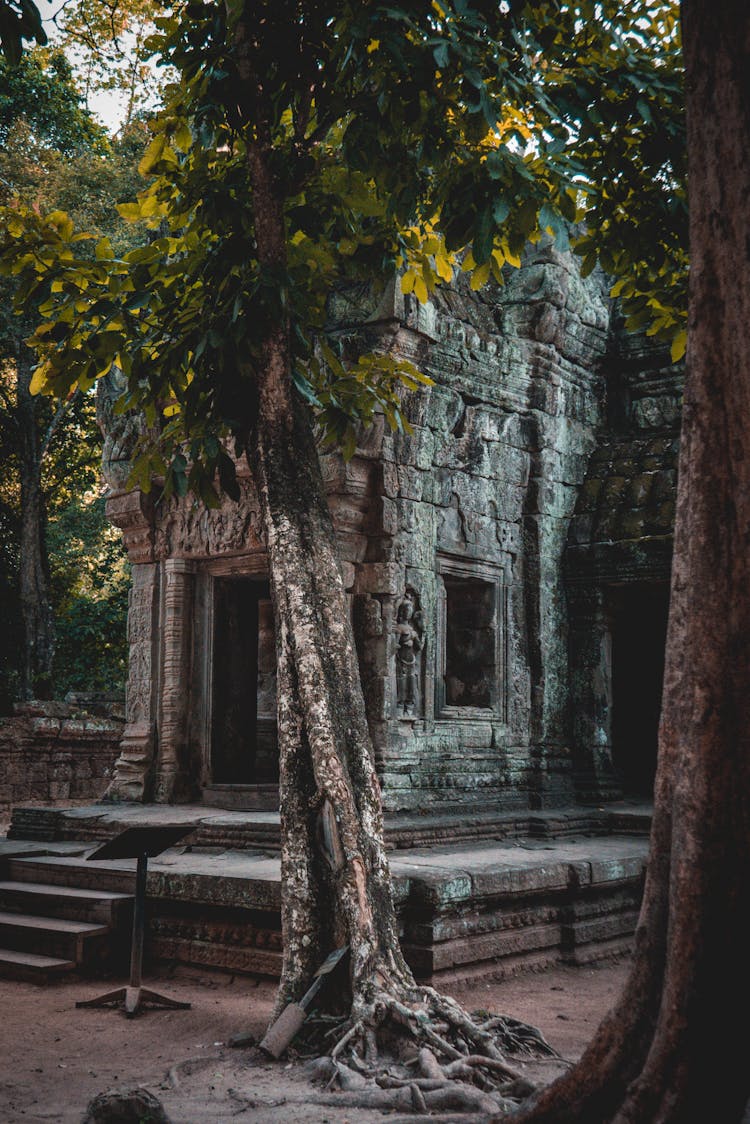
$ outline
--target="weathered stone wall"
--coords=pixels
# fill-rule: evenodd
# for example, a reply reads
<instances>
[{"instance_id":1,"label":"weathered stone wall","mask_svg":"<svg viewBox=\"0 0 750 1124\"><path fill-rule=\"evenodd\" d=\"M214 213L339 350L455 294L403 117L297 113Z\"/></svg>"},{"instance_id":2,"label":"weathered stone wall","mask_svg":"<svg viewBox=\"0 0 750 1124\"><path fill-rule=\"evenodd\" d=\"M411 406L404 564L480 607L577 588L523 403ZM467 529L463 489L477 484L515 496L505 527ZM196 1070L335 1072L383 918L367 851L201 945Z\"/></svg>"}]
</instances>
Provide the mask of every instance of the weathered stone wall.
<instances>
[{"instance_id":1,"label":"weathered stone wall","mask_svg":"<svg viewBox=\"0 0 750 1124\"><path fill-rule=\"evenodd\" d=\"M622 794L622 776L614 760L613 715L624 707L649 705L646 698L615 698L613 690L618 639L618 608L627 590L630 606L637 609L640 600L647 613L658 591L666 604L672 551L683 368L671 363L667 348L641 336L629 336L618 326L613 333L607 364L603 427L571 520L565 570L571 622L569 651L573 747L578 797L595 801ZM654 656L645 649L660 639L644 628L644 658ZM658 706L658 700L650 700L652 710Z\"/></svg>"},{"instance_id":2,"label":"weathered stone wall","mask_svg":"<svg viewBox=\"0 0 750 1124\"><path fill-rule=\"evenodd\" d=\"M14 716L0 719L0 811L6 811L18 804L31 801L96 801L102 797L111 778L123 729L122 707L112 704L95 706L90 711L74 703L50 702L19 703Z\"/></svg>"},{"instance_id":3,"label":"weathered stone wall","mask_svg":"<svg viewBox=\"0 0 750 1124\"><path fill-rule=\"evenodd\" d=\"M609 309L599 281L581 281L576 260L548 248L537 251L502 289L476 295L457 287L439 295L430 309L395 303L391 319L371 327L375 344L395 346L433 376L436 386L411 400L412 435L371 434L362 455L375 461L379 533L368 538L364 555L351 552L363 545L341 539L341 547L353 570L354 608L369 715L381 763L386 807L393 809L452 804L535 807L572 799L567 692L567 619L561 567L569 523L600 421ZM489 706L454 706L446 695L446 617L451 611L451 584L469 589L474 581L478 599L488 588L496 590L496 688ZM423 630L419 704L408 714L399 703L399 609L408 590L418 600ZM341 496L346 492L345 474L365 473L356 467L329 469L329 482L338 470Z\"/></svg>"},{"instance_id":4,"label":"weathered stone wall","mask_svg":"<svg viewBox=\"0 0 750 1124\"><path fill-rule=\"evenodd\" d=\"M380 417L347 465L335 454L322 459L359 653L368 712L387 809L542 807L573 800L583 741L590 759L596 737L607 751L608 668L602 559L613 562L608 581L620 581L622 569L664 559L671 530L672 443L680 409L673 369L644 344L613 333L608 284L598 273L581 280L578 259L547 246L532 248L521 270L509 271L505 286L473 294L463 278L422 307L392 284L376 310L341 300L333 312L343 348L391 349L413 360L435 380L435 387L408 398L412 434L391 433ZM154 507L146 498L119 491L121 473L113 471L109 511L124 533L135 575L130 618L131 656L126 725L112 796L128 799L196 799L212 783L210 758L212 677L233 655L214 650L213 614L217 581L235 577L265 579L267 566L252 481L244 474L241 499L209 513L189 498ZM600 771L595 794L608 792Z\"/></svg>"}]
</instances>

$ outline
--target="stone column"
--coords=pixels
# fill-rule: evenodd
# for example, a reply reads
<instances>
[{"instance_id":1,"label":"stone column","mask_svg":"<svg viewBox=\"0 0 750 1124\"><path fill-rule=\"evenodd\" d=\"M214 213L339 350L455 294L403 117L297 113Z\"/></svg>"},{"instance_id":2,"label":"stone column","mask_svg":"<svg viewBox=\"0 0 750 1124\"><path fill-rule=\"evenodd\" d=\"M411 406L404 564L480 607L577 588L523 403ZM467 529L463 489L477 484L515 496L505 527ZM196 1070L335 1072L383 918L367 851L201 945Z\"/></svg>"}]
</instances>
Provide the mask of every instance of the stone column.
<instances>
[{"instance_id":1,"label":"stone column","mask_svg":"<svg viewBox=\"0 0 750 1124\"><path fill-rule=\"evenodd\" d=\"M132 586L129 597L128 623L129 667L126 697L126 723L112 780L106 794L107 800L142 801L147 799L155 752L158 648L159 569L153 554L153 513L150 497L134 492L115 493L107 500L107 515L114 524L122 529L124 542L132 565Z\"/></svg>"},{"instance_id":2,"label":"stone column","mask_svg":"<svg viewBox=\"0 0 750 1124\"><path fill-rule=\"evenodd\" d=\"M197 778L190 777L187 756L187 717L189 709L190 653L194 565L191 561L179 558L168 558L163 564L164 595L163 599L161 683L159 717L159 737L155 779L154 798L156 802L168 802L174 799L189 798L193 795Z\"/></svg>"}]
</instances>

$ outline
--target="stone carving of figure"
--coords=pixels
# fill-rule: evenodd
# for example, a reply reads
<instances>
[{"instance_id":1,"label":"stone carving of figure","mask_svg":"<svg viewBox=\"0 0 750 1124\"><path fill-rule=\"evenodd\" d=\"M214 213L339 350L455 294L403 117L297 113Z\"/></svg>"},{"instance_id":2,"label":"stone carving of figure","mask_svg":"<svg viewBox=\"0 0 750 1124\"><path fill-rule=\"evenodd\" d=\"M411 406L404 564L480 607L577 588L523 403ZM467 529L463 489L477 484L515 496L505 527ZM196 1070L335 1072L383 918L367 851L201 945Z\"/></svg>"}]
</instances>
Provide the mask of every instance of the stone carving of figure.
<instances>
[{"instance_id":1,"label":"stone carving of figure","mask_svg":"<svg viewBox=\"0 0 750 1124\"><path fill-rule=\"evenodd\" d=\"M397 706L399 716L412 717L419 713L421 701L421 653L425 642L423 618L417 593L408 586L397 611L395 630L397 637L396 664Z\"/></svg>"}]
</instances>

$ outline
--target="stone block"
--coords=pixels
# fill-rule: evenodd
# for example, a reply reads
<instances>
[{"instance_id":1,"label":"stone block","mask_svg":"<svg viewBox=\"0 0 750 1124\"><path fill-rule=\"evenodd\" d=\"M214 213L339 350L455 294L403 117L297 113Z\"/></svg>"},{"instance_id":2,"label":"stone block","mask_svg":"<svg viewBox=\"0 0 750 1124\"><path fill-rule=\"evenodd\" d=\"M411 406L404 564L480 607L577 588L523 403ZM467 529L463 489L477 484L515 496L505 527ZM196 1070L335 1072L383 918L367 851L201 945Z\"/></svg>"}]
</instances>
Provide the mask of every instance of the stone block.
<instances>
[{"instance_id":1,"label":"stone block","mask_svg":"<svg viewBox=\"0 0 750 1124\"><path fill-rule=\"evenodd\" d=\"M645 871L646 858L642 853L638 855L595 859L590 863L591 871L591 880L592 884L612 882L639 877Z\"/></svg>"},{"instance_id":2,"label":"stone block","mask_svg":"<svg viewBox=\"0 0 750 1124\"><path fill-rule=\"evenodd\" d=\"M487 897L505 894L524 894L535 892L566 889L569 883L569 872L567 863L550 863L526 868L505 866L477 871L473 876L473 885L475 894Z\"/></svg>"},{"instance_id":3,"label":"stone block","mask_svg":"<svg viewBox=\"0 0 750 1124\"><path fill-rule=\"evenodd\" d=\"M405 938L415 943L430 944L483 934L542 925L559 924L560 916L559 902L546 900L536 901L532 898L519 897L516 902L502 901L500 908L488 911L472 911L455 916L441 914L428 919L409 920Z\"/></svg>"},{"instance_id":4,"label":"stone block","mask_svg":"<svg viewBox=\"0 0 750 1124\"><path fill-rule=\"evenodd\" d=\"M61 727L61 720L50 717L34 717L30 723L30 730L31 736L35 739L55 739L59 736Z\"/></svg>"},{"instance_id":5,"label":"stone block","mask_svg":"<svg viewBox=\"0 0 750 1124\"><path fill-rule=\"evenodd\" d=\"M562 926L562 939L567 948L595 941L602 941L632 934L635 930L639 916L638 911L634 910L591 919Z\"/></svg>"},{"instance_id":6,"label":"stone block","mask_svg":"<svg viewBox=\"0 0 750 1124\"><path fill-rule=\"evenodd\" d=\"M398 563L362 563L358 568L355 590L356 593L368 593L394 596L402 591L403 583L403 569Z\"/></svg>"},{"instance_id":7,"label":"stone block","mask_svg":"<svg viewBox=\"0 0 750 1124\"><path fill-rule=\"evenodd\" d=\"M479 748L490 748L493 743L493 728L490 720L468 721L456 720L454 725L455 735L459 747L458 752L466 749ZM462 756L463 761L466 758Z\"/></svg>"},{"instance_id":8,"label":"stone block","mask_svg":"<svg viewBox=\"0 0 750 1124\"><path fill-rule=\"evenodd\" d=\"M400 466L396 469L398 481L398 489L401 499L421 501L423 498L423 492L424 472L416 467L406 466Z\"/></svg>"},{"instance_id":9,"label":"stone block","mask_svg":"<svg viewBox=\"0 0 750 1124\"><path fill-rule=\"evenodd\" d=\"M399 862L397 867L398 877L408 877L410 886L409 901L411 907L445 908L470 899L472 894L472 880L469 874L463 871L429 870Z\"/></svg>"},{"instance_id":10,"label":"stone block","mask_svg":"<svg viewBox=\"0 0 750 1124\"><path fill-rule=\"evenodd\" d=\"M515 956L519 954L559 948L561 944L561 932L559 924L554 923L510 931L502 931L436 944L432 950L432 972L440 971L454 966Z\"/></svg>"}]
</instances>

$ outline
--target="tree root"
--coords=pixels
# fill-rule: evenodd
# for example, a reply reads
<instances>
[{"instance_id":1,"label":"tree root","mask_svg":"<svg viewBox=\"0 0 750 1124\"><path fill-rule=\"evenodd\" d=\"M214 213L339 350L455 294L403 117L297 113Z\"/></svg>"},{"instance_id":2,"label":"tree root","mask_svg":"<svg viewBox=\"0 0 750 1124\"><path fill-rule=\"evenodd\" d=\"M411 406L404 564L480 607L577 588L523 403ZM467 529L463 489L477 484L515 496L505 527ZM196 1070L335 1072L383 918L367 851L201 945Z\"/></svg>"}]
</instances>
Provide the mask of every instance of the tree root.
<instances>
[{"instance_id":1,"label":"tree root","mask_svg":"<svg viewBox=\"0 0 750 1124\"><path fill-rule=\"evenodd\" d=\"M561 1060L537 1029L514 1020L480 1013L474 1018L453 1000L427 987L392 992L380 988L365 1002L354 1003L351 1017L332 1028L328 1019L319 1027L323 1038L336 1038L329 1055L312 1062L313 1078L325 1087L315 1102L343 1107L367 1107L413 1114L456 1113L477 1119L512 1110L537 1089L507 1057L505 1052Z\"/></svg>"}]
</instances>

